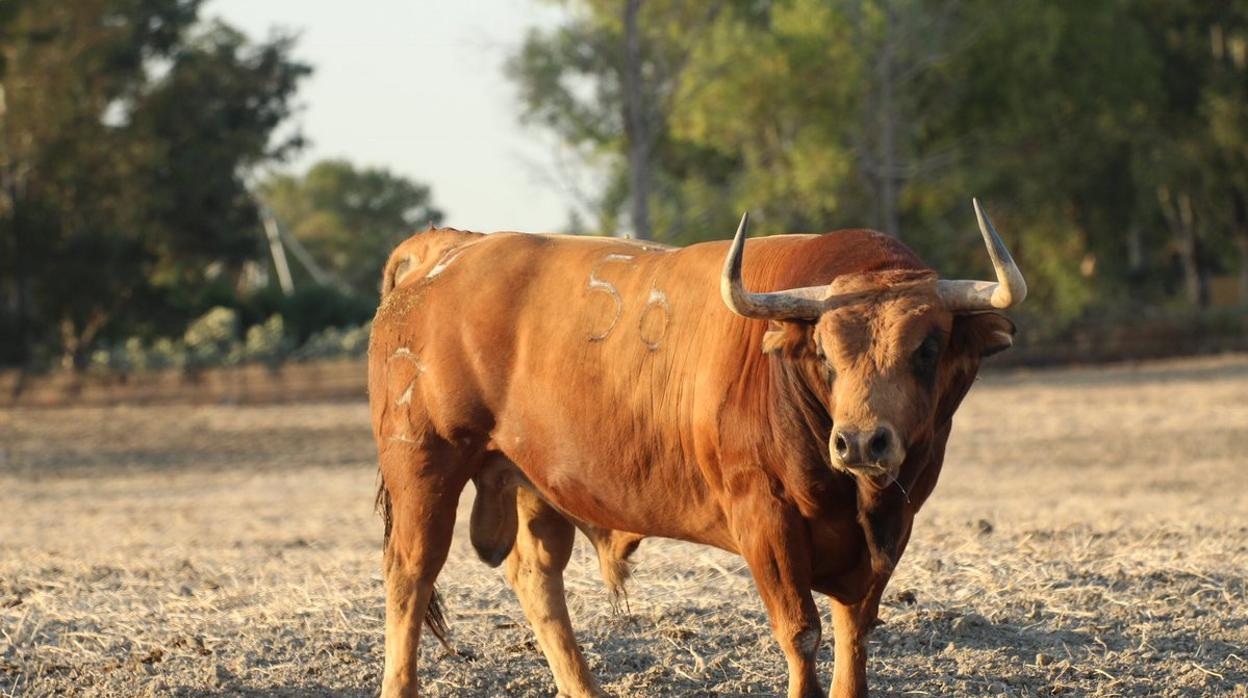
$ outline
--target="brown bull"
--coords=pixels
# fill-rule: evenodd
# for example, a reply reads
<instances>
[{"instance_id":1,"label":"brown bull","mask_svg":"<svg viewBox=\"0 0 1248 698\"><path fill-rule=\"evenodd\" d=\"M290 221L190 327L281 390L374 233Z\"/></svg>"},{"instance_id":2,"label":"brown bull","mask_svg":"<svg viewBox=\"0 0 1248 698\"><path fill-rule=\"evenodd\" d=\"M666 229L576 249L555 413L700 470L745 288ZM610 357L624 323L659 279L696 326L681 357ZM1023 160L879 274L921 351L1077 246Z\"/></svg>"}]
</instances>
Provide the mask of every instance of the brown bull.
<instances>
[{"instance_id":1,"label":"brown bull","mask_svg":"<svg viewBox=\"0 0 1248 698\"><path fill-rule=\"evenodd\" d=\"M897 239L864 230L746 240L746 217L734 240L673 249L614 239L430 230L404 242L388 261L370 345L370 400L383 484L378 498L385 515L386 644L383 695L413 695L422 618L440 637L443 626L433 584L448 554L459 496L470 479L477 486L470 533L482 560L505 568L563 695L602 695L574 641L561 581L577 526L594 541L607 582L617 587L627 572L626 559L643 537L659 536L712 545L745 557L789 665L788 696L821 696L814 663L822 632L812 590L831 597L836 641L833 696L865 696L866 639L886 583L909 538L913 518L936 484L953 415L977 374L981 358L1011 346L1014 325L993 311L1021 302L1026 290L1020 273L976 203L981 228L999 281L942 281Z\"/></svg>"}]
</instances>

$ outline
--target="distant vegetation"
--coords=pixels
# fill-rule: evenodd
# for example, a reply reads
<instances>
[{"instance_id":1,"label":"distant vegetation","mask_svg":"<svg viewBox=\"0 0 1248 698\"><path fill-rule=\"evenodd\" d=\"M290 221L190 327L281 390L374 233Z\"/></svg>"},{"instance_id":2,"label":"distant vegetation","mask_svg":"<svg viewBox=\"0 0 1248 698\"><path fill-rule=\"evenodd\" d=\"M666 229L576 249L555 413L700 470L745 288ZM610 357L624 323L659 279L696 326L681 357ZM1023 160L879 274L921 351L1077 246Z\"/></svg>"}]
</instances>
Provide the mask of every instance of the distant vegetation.
<instances>
[{"instance_id":1,"label":"distant vegetation","mask_svg":"<svg viewBox=\"0 0 1248 698\"><path fill-rule=\"evenodd\" d=\"M379 287L381 265L395 246L413 232L441 222L443 213L433 206L429 188L382 169L372 168L358 169L345 160L330 160L315 164L302 176L275 174L260 184L260 195L292 233L307 246L322 267L361 296L375 297Z\"/></svg>"},{"instance_id":2,"label":"distant vegetation","mask_svg":"<svg viewBox=\"0 0 1248 698\"><path fill-rule=\"evenodd\" d=\"M136 370L358 353L376 302L380 270L389 249L415 229L441 219L428 188L386 171L333 161L315 164L303 176L274 171L306 145L294 122L298 87L312 69L296 58L294 38L278 34L257 42L224 23L201 19L202 0L6 0L0 3L0 364ZM261 208L267 206L287 237L303 247L323 278L311 278L297 259L289 259L292 287L279 289Z\"/></svg>"},{"instance_id":3,"label":"distant vegetation","mask_svg":"<svg viewBox=\"0 0 1248 698\"><path fill-rule=\"evenodd\" d=\"M747 207L761 234L871 226L901 237L942 273L964 277L989 273L968 202L972 194L985 200L1027 274L1033 291L1022 313L1025 338L1060 340L1081 327L1145 317L1158 326L1226 325L1225 306L1248 308L1248 0L1016 0L773 0L562 0L564 23L522 37L506 66L525 122L554 134L565 150L565 190L577 193L570 228L588 234L629 234L678 244L727 237ZM0 365L125 368L282 360L323 353L338 345L349 356L376 303L378 273L388 250L408 233L443 219L429 188L388 171L333 159L290 174L289 162L306 143L291 118L310 67L297 58L294 38L279 33L259 41L200 15L205 0L5 0L0 3ZM294 255L281 265L274 244ZM578 164L600 176L577 179Z\"/></svg>"},{"instance_id":4,"label":"distant vegetation","mask_svg":"<svg viewBox=\"0 0 1248 698\"><path fill-rule=\"evenodd\" d=\"M1028 326L1056 332L1076 318L1114 314L1113 309L1154 305L1183 316L1212 303L1248 303L1248 3L1243 0L1017 0L813 0L681 2L677 0L563 0L569 18L560 27L532 32L507 67L521 94L524 120L555 135L587 165L610 171L604 188L583 191L582 228L680 243L727 237L747 207L759 233L804 232L865 225L898 235L943 273L962 276L988 273L968 200L974 194L985 200L1031 281Z\"/></svg>"}]
</instances>

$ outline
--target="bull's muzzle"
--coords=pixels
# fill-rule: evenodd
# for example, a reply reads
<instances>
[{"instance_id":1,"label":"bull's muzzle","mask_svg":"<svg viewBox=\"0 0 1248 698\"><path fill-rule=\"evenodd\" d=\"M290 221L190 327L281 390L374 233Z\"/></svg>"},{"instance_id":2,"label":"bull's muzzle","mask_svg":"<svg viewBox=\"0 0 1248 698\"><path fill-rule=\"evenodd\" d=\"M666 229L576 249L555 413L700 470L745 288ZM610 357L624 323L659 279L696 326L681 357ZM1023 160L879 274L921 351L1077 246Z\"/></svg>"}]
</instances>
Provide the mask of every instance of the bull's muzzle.
<instances>
[{"instance_id":1,"label":"bull's muzzle","mask_svg":"<svg viewBox=\"0 0 1248 698\"><path fill-rule=\"evenodd\" d=\"M834 429L831 439L831 457L834 465L843 469L871 475L880 475L892 472L901 464L905 456L905 450L895 430L888 424L880 424L871 428L841 427Z\"/></svg>"}]
</instances>

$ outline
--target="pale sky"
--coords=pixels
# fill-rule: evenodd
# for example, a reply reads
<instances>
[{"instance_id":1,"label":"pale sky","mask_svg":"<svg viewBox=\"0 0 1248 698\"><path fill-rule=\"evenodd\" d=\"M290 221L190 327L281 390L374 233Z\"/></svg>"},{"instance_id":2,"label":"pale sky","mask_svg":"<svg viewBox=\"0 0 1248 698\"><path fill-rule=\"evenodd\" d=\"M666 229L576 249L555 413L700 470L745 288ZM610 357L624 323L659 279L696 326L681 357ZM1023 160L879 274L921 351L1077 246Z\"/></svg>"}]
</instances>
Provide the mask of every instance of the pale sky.
<instances>
[{"instance_id":1,"label":"pale sky","mask_svg":"<svg viewBox=\"0 0 1248 698\"><path fill-rule=\"evenodd\" d=\"M361 165L382 166L432 186L434 201L446 214L445 225L486 232L498 230L552 231L562 228L573 203L552 183L556 169L551 136L519 124L516 91L501 73L504 60L520 45L529 26L551 26L559 20L561 10L536 0L209 0L204 15L220 17L259 40L276 27L300 32L296 55L316 70L303 84L297 99L305 106L297 120L312 144L293 166L298 172L319 158L342 157Z\"/></svg>"}]
</instances>

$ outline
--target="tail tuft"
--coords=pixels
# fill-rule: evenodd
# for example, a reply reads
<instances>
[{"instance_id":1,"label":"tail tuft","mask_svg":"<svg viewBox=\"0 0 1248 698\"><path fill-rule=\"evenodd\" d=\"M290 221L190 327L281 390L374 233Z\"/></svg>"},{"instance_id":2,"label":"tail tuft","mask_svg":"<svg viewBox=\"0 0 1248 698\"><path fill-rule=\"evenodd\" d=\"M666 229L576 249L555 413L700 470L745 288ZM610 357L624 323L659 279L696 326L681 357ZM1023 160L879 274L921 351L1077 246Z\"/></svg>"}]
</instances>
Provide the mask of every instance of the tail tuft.
<instances>
[{"instance_id":1,"label":"tail tuft","mask_svg":"<svg viewBox=\"0 0 1248 698\"><path fill-rule=\"evenodd\" d=\"M426 624L429 629L442 645L448 653L455 655L459 654L450 644L447 638L449 628L445 615L445 611L441 595L435 586L424 619Z\"/></svg>"},{"instance_id":2,"label":"tail tuft","mask_svg":"<svg viewBox=\"0 0 1248 698\"><path fill-rule=\"evenodd\" d=\"M383 550L388 545L391 534L393 522L392 505L390 496L384 480L379 473L378 475L379 485L375 500L375 511L381 515L383 524Z\"/></svg>"}]
</instances>

